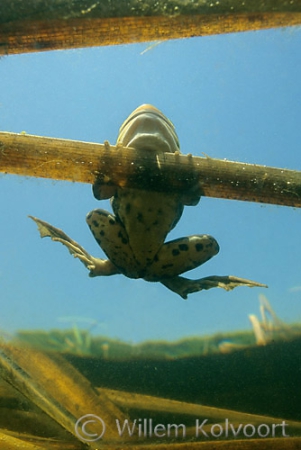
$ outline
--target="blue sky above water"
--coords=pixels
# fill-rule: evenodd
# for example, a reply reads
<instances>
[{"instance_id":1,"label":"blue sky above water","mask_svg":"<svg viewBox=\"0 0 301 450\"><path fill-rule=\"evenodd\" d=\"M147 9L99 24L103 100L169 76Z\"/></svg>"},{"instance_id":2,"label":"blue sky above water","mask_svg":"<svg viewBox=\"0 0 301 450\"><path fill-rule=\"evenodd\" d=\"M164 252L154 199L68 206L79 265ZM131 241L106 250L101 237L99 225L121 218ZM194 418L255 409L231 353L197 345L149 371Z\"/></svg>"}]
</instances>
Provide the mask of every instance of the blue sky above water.
<instances>
[{"instance_id":1,"label":"blue sky above water","mask_svg":"<svg viewBox=\"0 0 301 450\"><path fill-rule=\"evenodd\" d=\"M0 59L0 130L96 142L115 142L120 125L133 109L143 103L151 103L163 111L174 123L179 136L182 152L278 167L300 170L301 62L300 54L301 34L299 27L163 42L145 52L149 44L144 44L11 56ZM281 319L292 322L301 321L300 209L207 198L203 198L197 207L186 207L181 221L167 239L193 234L212 234L218 241L222 250L211 261L185 275L195 278L211 275L236 275L269 284L269 289L238 288L230 293L219 289L193 294L185 301L159 284L130 279L120 276L90 279L84 266L72 258L61 245L39 237L36 226L26 215L34 215L62 229L95 256L104 256L85 223L85 215L94 208L110 209L109 202L99 202L94 199L89 185L3 175L0 179L1 239L0 265L1 305L0 329L10 332L21 328L48 329L67 326L60 317L94 318L99 324L95 332L132 341L151 339L172 339L234 329L250 329L248 313L258 314L258 294L265 293Z\"/></svg>"}]
</instances>

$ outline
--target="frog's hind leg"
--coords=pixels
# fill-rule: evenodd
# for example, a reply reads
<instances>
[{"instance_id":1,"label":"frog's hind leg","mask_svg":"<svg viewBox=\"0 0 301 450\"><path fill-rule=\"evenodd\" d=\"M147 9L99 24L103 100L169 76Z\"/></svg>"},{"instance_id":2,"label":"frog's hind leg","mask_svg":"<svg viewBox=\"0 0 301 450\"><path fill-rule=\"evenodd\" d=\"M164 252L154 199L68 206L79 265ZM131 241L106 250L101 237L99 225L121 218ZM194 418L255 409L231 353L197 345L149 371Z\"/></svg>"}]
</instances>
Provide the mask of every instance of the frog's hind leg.
<instances>
[{"instance_id":1,"label":"frog's hind leg","mask_svg":"<svg viewBox=\"0 0 301 450\"><path fill-rule=\"evenodd\" d=\"M126 231L123 226L114 215L102 209L96 209L87 214L86 219L87 223L94 237L111 262L123 273L126 271L126 275L136 279L135 263ZM133 269L133 273L131 273L131 268Z\"/></svg>"},{"instance_id":2,"label":"frog's hind leg","mask_svg":"<svg viewBox=\"0 0 301 450\"><path fill-rule=\"evenodd\" d=\"M174 240L164 244L156 256L151 266L151 275L144 278L149 281L162 280L162 278L168 278L173 277L182 273L193 269L201 265L217 254L219 250L219 246L216 240L212 236L206 235L196 235Z\"/></svg>"},{"instance_id":3,"label":"frog's hind leg","mask_svg":"<svg viewBox=\"0 0 301 450\"><path fill-rule=\"evenodd\" d=\"M98 276L106 276L120 273L118 269L112 264L110 260L106 260L98 258L96 258L91 255L81 246L75 241L73 240L61 230L42 220L32 216L28 216L35 221L38 227L41 237L50 237L54 241L62 243L69 251L74 257L79 259L86 267L90 271L89 276L93 277Z\"/></svg>"},{"instance_id":4,"label":"frog's hind leg","mask_svg":"<svg viewBox=\"0 0 301 450\"><path fill-rule=\"evenodd\" d=\"M172 291L180 295L183 299L187 299L188 294L217 287L225 289L227 292L239 286L256 287L262 287L267 288L267 285L250 280L229 275L231 276L211 276L195 280L191 280L183 277L177 276L167 279L161 281L162 284Z\"/></svg>"}]
</instances>

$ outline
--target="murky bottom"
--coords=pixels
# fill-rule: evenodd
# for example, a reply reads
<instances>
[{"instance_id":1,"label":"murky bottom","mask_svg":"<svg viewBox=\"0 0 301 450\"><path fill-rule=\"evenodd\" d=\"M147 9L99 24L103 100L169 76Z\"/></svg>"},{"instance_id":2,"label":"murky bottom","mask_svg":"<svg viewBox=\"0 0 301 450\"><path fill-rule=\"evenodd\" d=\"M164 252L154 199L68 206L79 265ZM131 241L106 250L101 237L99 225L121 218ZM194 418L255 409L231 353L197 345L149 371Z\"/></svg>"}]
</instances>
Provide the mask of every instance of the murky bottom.
<instances>
[{"instance_id":1,"label":"murky bottom","mask_svg":"<svg viewBox=\"0 0 301 450\"><path fill-rule=\"evenodd\" d=\"M251 449L270 448L293 449L301 448L301 417L300 365L301 337L270 343L265 346L250 345L227 353L213 351L209 352L203 348L202 354L194 354L197 338L175 344L155 342L144 346L135 346L135 355L128 354L126 343L116 342L109 340L101 342L102 355L80 355L69 352L50 351L22 343L1 344L0 420L1 426L0 449L38 449L131 448L146 448L151 445L159 449L172 448L177 444L178 449L195 448ZM179 345L186 354L179 356Z\"/></svg>"}]
</instances>

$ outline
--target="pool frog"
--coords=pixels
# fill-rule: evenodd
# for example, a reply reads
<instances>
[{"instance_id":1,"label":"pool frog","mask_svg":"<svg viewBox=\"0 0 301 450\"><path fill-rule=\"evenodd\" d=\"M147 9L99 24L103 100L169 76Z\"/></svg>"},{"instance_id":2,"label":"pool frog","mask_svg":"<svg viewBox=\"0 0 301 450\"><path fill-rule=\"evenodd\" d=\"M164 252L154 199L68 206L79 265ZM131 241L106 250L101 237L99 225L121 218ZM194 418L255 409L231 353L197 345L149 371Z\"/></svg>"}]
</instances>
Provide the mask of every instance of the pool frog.
<instances>
[{"instance_id":1,"label":"pool frog","mask_svg":"<svg viewBox=\"0 0 301 450\"><path fill-rule=\"evenodd\" d=\"M96 209L87 214L87 223L97 242L107 256L106 260L93 257L60 230L39 219L31 217L38 225L42 237L47 236L66 245L71 253L82 261L89 270L91 277L119 274L136 279L141 278L147 281L161 283L184 298L190 293L213 287L222 287L228 290L238 285L261 285L255 282L234 277L209 277L197 280L191 280L178 276L203 264L219 252L219 245L213 237L206 234L189 236L165 242L166 236L176 225L180 219L185 205L196 205L201 197L196 194L184 194L169 192L161 192L101 185L96 181L93 187L94 195L98 198L111 198L111 203L114 214L102 209ZM179 141L173 124L163 113L153 106L146 104L137 108L121 126L116 144L146 152L152 152L156 154L180 152Z\"/></svg>"}]
</instances>

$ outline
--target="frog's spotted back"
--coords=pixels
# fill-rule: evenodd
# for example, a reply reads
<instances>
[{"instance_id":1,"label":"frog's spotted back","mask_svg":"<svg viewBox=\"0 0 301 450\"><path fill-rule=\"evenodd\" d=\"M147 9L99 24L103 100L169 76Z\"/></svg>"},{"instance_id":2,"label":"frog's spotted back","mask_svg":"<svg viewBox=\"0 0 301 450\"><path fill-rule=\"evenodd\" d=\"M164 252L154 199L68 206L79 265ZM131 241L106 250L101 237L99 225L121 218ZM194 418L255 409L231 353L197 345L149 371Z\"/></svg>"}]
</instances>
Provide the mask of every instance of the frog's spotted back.
<instances>
[{"instance_id":1,"label":"frog's spotted back","mask_svg":"<svg viewBox=\"0 0 301 450\"><path fill-rule=\"evenodd\" d=\"M179 141L173 124L162 112L153 106L145 103L133 111L120 128L117 142L127 147L132 147L138 149L159 152L168 152L173 153L180 150Z\"/></svg>"}]
</instances>

